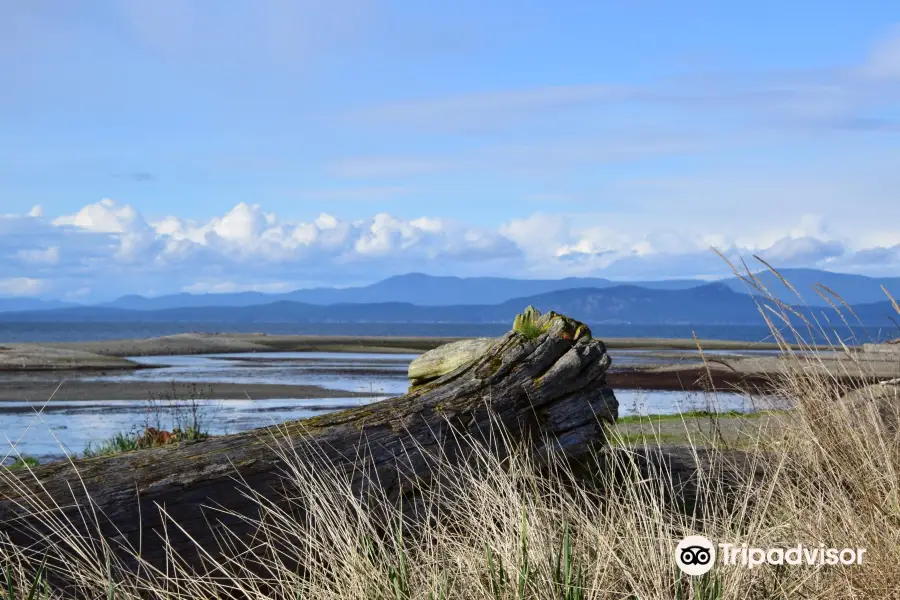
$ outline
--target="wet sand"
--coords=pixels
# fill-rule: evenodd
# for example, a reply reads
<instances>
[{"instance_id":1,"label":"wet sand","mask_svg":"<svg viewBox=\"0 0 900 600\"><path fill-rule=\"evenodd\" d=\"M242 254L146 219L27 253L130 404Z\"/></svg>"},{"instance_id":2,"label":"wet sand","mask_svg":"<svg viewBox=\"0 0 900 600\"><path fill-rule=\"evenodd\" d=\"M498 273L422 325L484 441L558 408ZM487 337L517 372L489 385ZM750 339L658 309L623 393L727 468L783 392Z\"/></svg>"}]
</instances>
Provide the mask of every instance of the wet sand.
<instances>
[{"instance_id":1,"label":"wet sand","mask_svg":"<svg viewBox=\"0 0 900 600\"><path fill-rule=\"evenodd\" d=\"M51 397L55 400L87 401L112 400L146 400L174 393L172 383L152 381L138 382L103 381L80 379L76 373L67 378L56 372L53 378L18 378L0 375L0 402L45 401ZM221 400L272 399L364 398L380 396L384 394L329 389L312 385L244 384L214 382L196 385L203 395ZM189 386L183 382L175 382L175 388L180 395ZM0 414L6 411L0 403Z\"/></svg>"},{"instance_id":2,"label":"wet sand","mask_svg":"<svg viewBox=\"0 0 900 600\"><path fill-rule=\"evenodd\" d=\"M7 401L42 401L52 397L57 400L143 400L172 392L172 383L157 381L102 381L84 379L81 372L32 373L0 373L0 403ZM206 395L224 400L263 398L273 399L304 398L365 397L380 396L384 394L329 389L313 385L288 385L211 382L198 385ZM615 389L646 389L676 391L701 391L708 388L705 370L693 368L674 368L661 371L643 369L611 370L607 377L609 385ZM719 390L764 388L765 378L713 371L713 384ZM391 371L370 369L362 372L375 378L390 375ZM177 390L184 390L187 383L175 381ZM343 370L330 370L331 374L344 374ZM0 414L5 411L0 404ZM111 374L100 372L92 375Z\"/></svg>"},{"instance_id":3,"label":"wet sand","mask_svg":"<svg viewBox=\"0 0 900 600\"><path fill-rule=\"evenodd\" d=\"M222 333L218 334L189 333L155 338L31 344L3 344L6 360L0 360L0 368L7 363L14 369L18 355L30 357L26 368L78 368L73 361L82 360L85 369L108 364L123 364L114 362L103 363L99 357L120 358L134 356L156 356L264 352L342 352L365 353L412 353L423 352L463 338L435 337L364 337L248 334ZM697 342L687 339L624 338L603 338L609 349L696 350ZM748 342L711 340L700 340L702 347L707 350L778 350L777 345Z\"/></svg>"},{"instance_id":4,"label":"wet sand","mask_svg":"<svg viewBox=\"0 0 900 600\"><path fill-rule=\"evenodd\" d=\"M36 344L15 344L11 345L0 345L0 372L15 371L68 370L90 370L133 369L139 367L135 363L115 355L102 355L86 350L75 347L67 348L60 348Z\"/></svg>"},{"instance_id":5,"label":"wet sand","mask_svg":"<svg viewBox=\"0 0 900 600\"><path fill-rule=\"evenodd\" d=\"M706 365L690 356L673 363L617 366L614 364L607 377L608 384L615 390L634 390L703 391L712 388L723 391L742 391L757 392L771 388L772 379L785 367L783 360L777 357L760 357L719 359ZM172 382L156 381L116 381L87 379L86 375L95 376L114 375L119 371L99 371L88 373L81 371L40 371L8 372L0 373L0 403L7 401L43 401L52 396L58 400L142 400L172 392ZM224 400L255 399L362 397L384 396L383 393L330 389L313 385L209 382L196 384L209 396ZM895 362L883 361L854 366L853 377L845 364L837 360L826 361L822 368L849 372L841 379L853 388L862 382L896 378L900 369ZM393 369L368 368L354 371L358 375L370 376L374 379L398 375ZM350 370L331 368L326 371L331 375L351 374ZM177 390L185 390L190 384L175 380ZM267 359L249 359L250 363L265 363ZM654 353L646 353L647 361L655 358ZM320 371L310 369L315 374Z\"/></svg>"},{"instance_id":6,"label":"wet sand","mask_svg":"<svg viewBox=\"0 0 900 600\"><path fill-rule=\"evenodd\" d=\"M202 333L187 333L155 338L75 342L43 343L41 347L78 350L111 357L185 355L260 352L342 352L365 353L412 353L423 352L460 338L416 337L366 337L287 335L223 333L216 334Z\"/></svg>"}]
</instances>

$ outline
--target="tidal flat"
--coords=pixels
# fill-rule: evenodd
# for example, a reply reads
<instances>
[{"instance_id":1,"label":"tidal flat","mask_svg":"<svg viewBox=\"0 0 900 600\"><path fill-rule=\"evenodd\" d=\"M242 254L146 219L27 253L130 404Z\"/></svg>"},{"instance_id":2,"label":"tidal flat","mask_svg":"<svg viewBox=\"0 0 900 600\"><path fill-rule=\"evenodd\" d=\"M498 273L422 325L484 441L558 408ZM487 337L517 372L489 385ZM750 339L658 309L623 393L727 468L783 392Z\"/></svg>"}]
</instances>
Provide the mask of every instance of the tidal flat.
<instances>
[{"instance_id":1,"label":"tidal flat","mask_svg":"<svg viewBox=\"0 0 900 600\"><path fill-rule=\"evenodd\" d=\"M410 361L423 352L457 338L294 336L251 334L182 334L149 339L0 345L0 411L3 433L20 451L46 459L63 457L63 448L78 453L85 444L144 422L150 402L194 395L216 423L213 434L228 433L321 414L404 394L408 388L407 369ZM715 340L701 341L702 355L695 340L616 338L605 340L613 363L607 377L620 402L622 416L671 414L701 410L749 412L770 406L760 404L767 381L778 373L788 359L774 345ZM852 368L881 379L898 375L897 363L887 357L819 352L821 368L847 372ZM630 437L645 430L632 425L621 428Z\"/></svg>"}]
</instances>

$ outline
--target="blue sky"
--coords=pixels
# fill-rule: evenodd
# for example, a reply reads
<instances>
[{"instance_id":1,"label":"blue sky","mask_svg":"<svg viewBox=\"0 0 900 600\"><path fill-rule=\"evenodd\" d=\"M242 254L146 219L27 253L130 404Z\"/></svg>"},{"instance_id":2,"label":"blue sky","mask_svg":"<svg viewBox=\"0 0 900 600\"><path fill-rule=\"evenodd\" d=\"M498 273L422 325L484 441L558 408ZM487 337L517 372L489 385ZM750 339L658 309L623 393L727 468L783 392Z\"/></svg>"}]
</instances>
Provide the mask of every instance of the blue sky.
<instances>
[{"instance_id":1,"label":"blue sky","mask_svg":"<svg viewBox=\"0 0 900 600\"><path fill-rule=\"evenodd\" d=\"M0 294L93 301L128 293L158 294L182 291L284 290L313 285L349 285L403 272L534 277L587 275L617 278L716 277L728 271L710 245L732 256L762 255L782 266L809 266L876 275L900 274L900 172L897 168L900 89L900 6L890 2L559 2L220 0L99 0L88 3L36 0L0 3Z\"/></svg>"}]
</instances>

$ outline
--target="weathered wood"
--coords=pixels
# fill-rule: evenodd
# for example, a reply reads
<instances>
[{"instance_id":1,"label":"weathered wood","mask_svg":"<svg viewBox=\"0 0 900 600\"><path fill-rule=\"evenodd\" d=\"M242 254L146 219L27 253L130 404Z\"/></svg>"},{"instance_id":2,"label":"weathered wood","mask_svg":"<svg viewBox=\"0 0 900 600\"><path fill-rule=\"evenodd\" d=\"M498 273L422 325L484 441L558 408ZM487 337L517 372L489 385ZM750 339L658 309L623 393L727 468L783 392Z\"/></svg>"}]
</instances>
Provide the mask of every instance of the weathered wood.
<instances>
[{"instance_id":1,"label":"weathered wood","mask_svg":"<svg viewBox=\"0 0 900 600\"><path fill-rule=\"evenodd\" d=\"M440 347L425 353L411 362L408 371L408 376L412 385L421 385L473 362L485 354L497 340L490 338L475 338L446 344Z\"/></svg>"},{"instance_id":2,"label":"weathered wood","mask_svg":"<svg viewBox=\"0 0 900 600\"><path fill-rule=\"evenodd\" d=\"M360 494L371 481L353 467L365 459L389 498L399 498L430 482L427 454L439 451L453 457L451 441L455 432L479 433L500 425L514 439L526 439L541 451L555 450L577 459L605 442L602 421L614 422L619 404L604 382L610 360L603 342L593 339L587 326L552 312L540 318L541 334L533 339L514 330L498 339L482 357L392 400L278 426L188 444L137 451L116 456L76 461L77 472L67 462L42 466L32 472L44 488L40 495L53 498L77 524L72 500L86 507L85 489L100 515L102 533L137 549L142 535L141 557L159 566L166 559L156 534L163 532L164 523L158 507L164 506L170 518L214 556L217 551L210 524L222 521L222 515L208 509L217 506L254 518L259 506L235 489L237 479L277 503L284 502L283 462L271 447L278 438L302 460L314 451L353 476L353 490ZM37 489L29 474L5 472L0 477L0 536L7 535L17 544L53 544L53 537L35 540L36 532L46 531L47 515L27 515L16 505L20 495L11 484L15 476ZM165 532L173 549L196 570L207 568L192 541L169 522ZM243 540L254 534L251 525L232 517L226 524Z\"/></svg>"}]
</instances>

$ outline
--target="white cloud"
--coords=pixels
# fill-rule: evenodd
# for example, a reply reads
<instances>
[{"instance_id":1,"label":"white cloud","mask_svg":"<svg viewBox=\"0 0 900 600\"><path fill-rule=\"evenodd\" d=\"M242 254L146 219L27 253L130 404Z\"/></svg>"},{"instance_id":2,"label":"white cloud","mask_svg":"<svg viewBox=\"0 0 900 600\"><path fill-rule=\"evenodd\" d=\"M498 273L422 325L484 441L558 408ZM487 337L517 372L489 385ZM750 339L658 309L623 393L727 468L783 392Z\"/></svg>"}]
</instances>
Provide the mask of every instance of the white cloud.
<instances>
[{"instance_id":1,"label":"white cloud","mask_svg":"<svg viewBox=\"0 0 900 600\"><path fill-rule=\"evenodd\" d=\"M555 255L557 250L562 244L569 243L573 235L570 229L569 221L564 215L549 214L538 212L525 218L513 219L500 227L500 233L517 244L528 257L534 257Z\"/></svg>"},{"instance_id":2,"label":"white cloud","mask_svg":"<svg viewBox=\"0 0 900 600\"><path fill-rule=\"evenodd\" d=\"M863 245L841 223L807 213L781 228L762 227L753 223L728 231L697 221L682 229L677 222L635 214L602 212L575 214L536 213L510 220L494 228L477 227L458 221L430 216L406 219L387 213L350 221L325 212L310 221L287 221L255 204L240 203L224 214L200 222L169 216L150 223L127 203L105 200L58 218L7 215L0 218L0 253L11 260L0 261L0 292L6 295L45 295L52 290L59 297L89 301L128 293L217 292L246 291L280 292L312 285L341 285L366 283L394 274L417 271L439 274L541 277L600 276L623 279L726 276L729 268L708 248L712 244L733 258L758 254L780 266L810 266L889 275L900 266L900 245L880 244Z\"/></svg>"},{"instance_id":3,"label":"white cloud","mask_svg":"<svg viewBox=\"0 0 900 600\"><path fill-rule=\"evenodd\" d=\"M26 277L15 277L17 278L0 279L0 296L24 297L37 296L45 289L45 282L39 279Z\"/></svg>"},{"instance_id":4,"label":"white cloud","mask_svg":"<svg viewBox=\"0 0 900 600\"><path fill-rule=\"evenodd\" d=\"M838 241L829 241L807 236L797 237L782 238L760 253L761 257L770 262L784 267L793 266L801 266L820 263L829 259L839 257L845 253L845 247Z\"/></svg>"},{"instance_id":5,"label":"white cloud","mask_svg":"<svg viewBox=\"0 0 900 600\"><path fill-rule=\"evenodd\" d=\"M97 203L88 205L82 208L77 214L59 217L53 221L53 225L70 225L86 231L102 233L123 233L147 227L142 217L129 205L118 205L115 200L106 198Z\"/></svg>"},{"instance_id":6,"label":"white cloud","mask_svg":"<svg viewBox=\"0 0 900 600\"><path fill-rule=\"evenodd\" d=\"M115 234L118 241L117 258L126 262L139 262L147 253L151 252L157 240L154 231L132 206L118 203L112 199L106 198L97 203L87 205L75 214L62 216L52 221L53 225L71 227L84 232L99 234Z\"/></svg>"}]
</instances>

